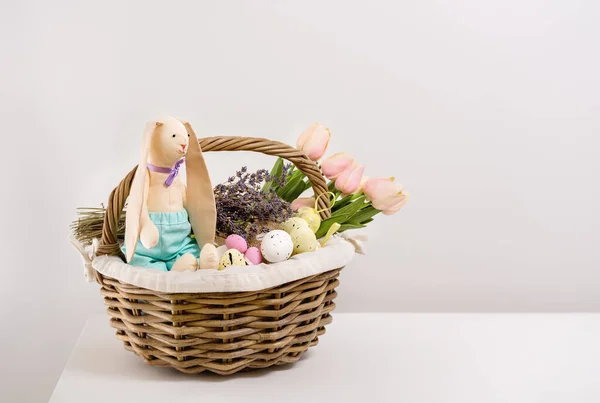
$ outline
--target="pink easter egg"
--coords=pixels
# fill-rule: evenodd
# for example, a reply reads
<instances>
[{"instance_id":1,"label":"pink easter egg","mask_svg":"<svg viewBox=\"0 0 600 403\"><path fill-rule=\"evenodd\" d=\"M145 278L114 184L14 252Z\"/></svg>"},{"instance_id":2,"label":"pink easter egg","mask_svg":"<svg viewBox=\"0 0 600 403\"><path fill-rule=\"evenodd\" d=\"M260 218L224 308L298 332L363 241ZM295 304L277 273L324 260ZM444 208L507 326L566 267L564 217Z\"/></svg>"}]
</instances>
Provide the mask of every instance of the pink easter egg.
<instances>
[{"instance_id":1,"label":"pink easter egg","mask_svg":"<svg viewBox=\"0 0 600 403\"><path fill-rule=\"evenodd\" d=\"M263 259L262 255L260 251L257 247L251 247L249 248L248 248L245 254L246 259L252 264L254 265L262 263Z\"/></svg>"},{"instance_id":2,"label":"pink easter egg","mask_svg":"<svg viewBox=\"0 0 600 403\"><path fill-rule=\"evenodd\" d=\"M235 249L242 253L242 254L246 252L248 248L247 243L245 239L239 235L232 234L227 237L225 242L228 249Z\"/></svg>"}]
</instances>

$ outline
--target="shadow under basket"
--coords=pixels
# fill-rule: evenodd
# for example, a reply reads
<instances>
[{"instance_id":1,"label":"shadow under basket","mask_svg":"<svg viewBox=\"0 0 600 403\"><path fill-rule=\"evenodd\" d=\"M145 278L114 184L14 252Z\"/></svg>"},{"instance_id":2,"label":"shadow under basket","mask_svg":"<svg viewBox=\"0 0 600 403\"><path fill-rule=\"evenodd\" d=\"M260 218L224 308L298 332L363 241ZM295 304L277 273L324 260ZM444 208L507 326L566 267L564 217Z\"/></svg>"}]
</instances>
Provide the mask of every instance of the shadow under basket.
<instances>
[{"instance_id":1,"label":"shadow under basket","mask_svg":"<svg viewBox=\"0 0 600 403\"><path fill-rule=\"evenodd\" d=\"M103 275L95 270L96 281L100 284L111 326L116 329L117 338L123 341L125 348L141 357L148 365L173 368L181 372L194 374L207 371L223 375L229 375L245 369L255 369L296 362L306 350L318 344L318 337L325 333L325 326L332 321L331 313L335 308L336 287L339 283L338 277L342 267L332 270L267 289L249 292L191 293L163 293L132 285ZM327 184L318 166L301 151L281 143L263 139L240 137L213 137L198 140L203 151L255 151L284 158L295 164L310 180L316 195L327 193ZM118 222L126 200L136 168L134 168L110 194L98 254L121 256L117 234ZM329 217L331 212L328 197L320 197L322 219Z\"/></svg>"}]
</instances>

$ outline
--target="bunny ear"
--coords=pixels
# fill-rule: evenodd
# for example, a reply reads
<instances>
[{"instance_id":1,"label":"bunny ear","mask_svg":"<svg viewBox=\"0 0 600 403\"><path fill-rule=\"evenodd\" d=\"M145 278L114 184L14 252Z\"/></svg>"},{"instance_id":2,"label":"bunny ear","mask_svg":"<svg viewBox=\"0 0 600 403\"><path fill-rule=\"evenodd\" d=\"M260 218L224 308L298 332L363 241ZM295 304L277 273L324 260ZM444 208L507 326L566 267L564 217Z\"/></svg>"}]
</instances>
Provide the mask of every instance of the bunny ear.
<instances>
[{"instance_id":1,"label":"bunny ear","mask_svg":"<svg viewBox=\"0 0 600 403\"><path fill-rule=\"evenodd\" d=\"M213 243L215 238L216 224L216 210L213 190L208 172L198 140L194 131L189 123L182 121L190 135L188 149L186 156L186 171L187 177L186 200L186 206L194 234L200 247L208 243Z\"/></svg>"},{"instance_id":2,"label":"bunny ear","mask_svg":"<svg viewBox=\"0 0 600 403\"><path fill-rule=\"evenodd\" d=\"M143 136L140 160L130 188L130 192L128 197L126 215L125 247L126 251L126 261L129 262L134 254L140 233L140 223L143 207L146 202L145 197L145 190L148 180L147 163L152 137L157 127L163 126L161 122L157 122L152 126L147 126Z\"/></svg>"}]
</instances>

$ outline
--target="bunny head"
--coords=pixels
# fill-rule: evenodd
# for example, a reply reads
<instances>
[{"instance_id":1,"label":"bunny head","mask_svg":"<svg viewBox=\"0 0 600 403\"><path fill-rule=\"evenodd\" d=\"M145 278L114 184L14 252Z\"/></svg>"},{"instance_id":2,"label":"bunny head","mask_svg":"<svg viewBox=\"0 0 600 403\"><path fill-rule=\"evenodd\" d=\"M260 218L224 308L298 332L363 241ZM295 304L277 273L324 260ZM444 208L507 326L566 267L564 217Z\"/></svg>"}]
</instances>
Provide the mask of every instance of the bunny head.
<instances>
[{"instance_id":1,"label":"bunny head","mask_svg":"<svg viewBox=\"0 0 600 403\"><path fill-rule=\"evenodd\" d=\"M172 167L178 161L186 155L189 143L189 135L187 129L181 121L171 117L165 117L158 120L156 123L154 132L150 134L148 153L148 162L156 166L167 167Z\"/></svg>"},{"instance_id":2,"label":"bunny head","mask_svg":"<svg viewBox=\"0 0 600 403\"><path fill-rule=\"evenodd\" d=\"M187 168L186 208L194 233L200 246L214 242L216 223L216 211L213 190L201 149L196 136L190 124L171 117L163 117L155 121L149 122L146 126L143 137L140 161L132 182L127 204L126 219L126 235L125 239L126 253L126 260L129 262L133 256L140 235L142 214L146 214L144 207L147 203L145 190L149 180L148 163L158 167L171 168L184 157Z\"/></svg>"}]
</instances>

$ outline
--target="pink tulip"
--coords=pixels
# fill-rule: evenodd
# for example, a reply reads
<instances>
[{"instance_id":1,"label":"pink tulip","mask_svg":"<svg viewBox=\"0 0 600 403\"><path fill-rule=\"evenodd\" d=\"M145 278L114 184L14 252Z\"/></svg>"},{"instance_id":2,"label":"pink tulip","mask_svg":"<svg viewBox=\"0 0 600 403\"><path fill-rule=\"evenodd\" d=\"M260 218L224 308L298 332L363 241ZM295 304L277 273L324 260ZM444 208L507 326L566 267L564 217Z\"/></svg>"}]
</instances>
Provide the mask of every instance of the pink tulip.
<instances>
[{"instance_id":1,"label":"pink tulip","mask_svg":"<svg viewBox=\"0 0 600 403\"><path fill-rule=\"evenodd\" d=\"M366 184L370 178L366 175L362 177L358 190L354 193L364 193L364 188Z\"/></svg>"},{"instance_id":2,"label":"pink tulip","mask_svg":"<svg viewBox=\"0 0 600 403\"><path fill-rule=\"evenodd\" d=\"M408 201L409 195L408 193L404 192L402 192L398 197L396 204L381 212L385 215L391 215L395 213L401 209L406 203Z\"/></svg>"},{"instance_id":3,"label":"pink tulip","mask_svg":"<svg viewBox=\"0 0 600 403\"><path fill-rule=\"evenodd\" d=\"M364 165L359 165L355 163L345 169L337 178L335 184L336 189L340 191L345 194L351 194L357 191L359 188L362 176L365 168Z\"/></svg>"},{"instance_id":4,"label":"pink tulip","mask_svg":"<svg viewBox=\"0 0 600 403\"><path fill-rule=\"evenodd\" d=\"M324 175L329 179L335 179L354 162L353 158L349 154L345 153L338 153L328 157L322 161L321 166L322 171Z\"/></svg>"},{"instance_id":5,"label":"pink tulip","mask_svg":"<svg viewBox=\"0 0 600 403\"><path fill-rule=\"evenodd\" d=\"M305 152L311 160L316 161L320 159L327 149L330 137L330 133L328 129L316 122L301 134L297 141L297 148Z\"/></svg>"},{"instance_id":6,"label":"pink tulip","mask_svg":"<svg viewBox=\"0 0 600 403\"><path fill-rule=\"evenodd\" d=\"M373 206L377 209L382 211L383 214L390 215L398 211L406 202L408 198L408 195L402 191L402 186L394 182L394 177L389 178L374 178L370 179L365 183L363 191L367 196L367 200L372 202Z\"/></svg>"},{"instance_id":7,"label":"pink tulip","mask_svg":"<svg viewBox=\"0 0 600 403\"><path fill-rule=\"evenodd\" d=\"M291 203L291 207L292 211L296 211L304 207L314 207L315 205L315 198L313 197L307 197L303 198L299 198L295 200Z\"/></svg>"}]
</instances>

